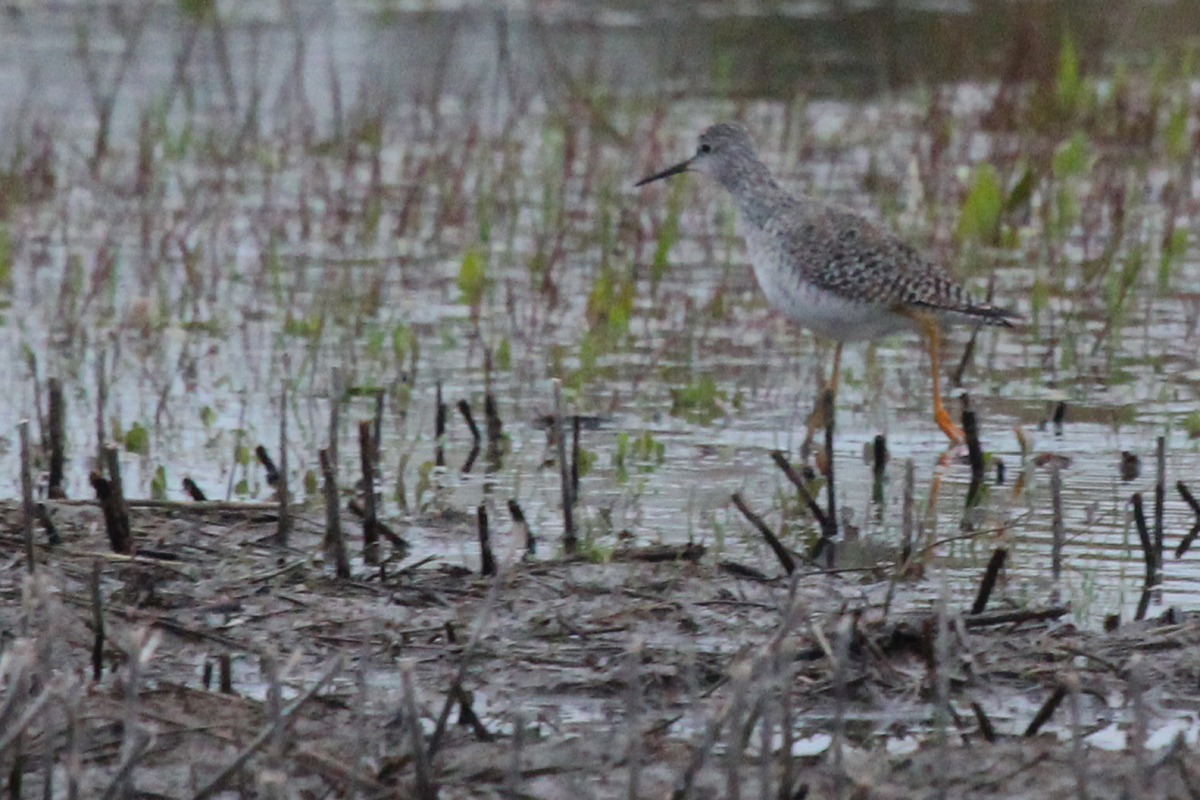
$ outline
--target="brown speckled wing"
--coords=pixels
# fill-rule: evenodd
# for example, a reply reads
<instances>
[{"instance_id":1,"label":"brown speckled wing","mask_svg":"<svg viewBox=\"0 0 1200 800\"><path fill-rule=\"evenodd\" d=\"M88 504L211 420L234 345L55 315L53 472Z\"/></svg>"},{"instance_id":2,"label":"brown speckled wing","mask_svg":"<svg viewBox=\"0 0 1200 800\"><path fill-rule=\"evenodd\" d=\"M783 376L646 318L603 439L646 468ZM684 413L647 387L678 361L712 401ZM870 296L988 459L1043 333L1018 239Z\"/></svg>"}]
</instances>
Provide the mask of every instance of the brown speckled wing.
<instances>
[{"instance_id":1,"label":"brown speckled wing","mask_svg":"<svg viewBox=\"0 0 1200 800\"><path fill-rule=\"evenodd\" d=\"M844 298L894 308L914 307L968 317L994 324L1005 324L1012 313L978 302L946 271L920 254L899 237L848 209L826 206L822 213L810 218L810 224L789 230L788 250L799 260L803 258L805 277L821 288Z\"/></svg>"}]
</instances>

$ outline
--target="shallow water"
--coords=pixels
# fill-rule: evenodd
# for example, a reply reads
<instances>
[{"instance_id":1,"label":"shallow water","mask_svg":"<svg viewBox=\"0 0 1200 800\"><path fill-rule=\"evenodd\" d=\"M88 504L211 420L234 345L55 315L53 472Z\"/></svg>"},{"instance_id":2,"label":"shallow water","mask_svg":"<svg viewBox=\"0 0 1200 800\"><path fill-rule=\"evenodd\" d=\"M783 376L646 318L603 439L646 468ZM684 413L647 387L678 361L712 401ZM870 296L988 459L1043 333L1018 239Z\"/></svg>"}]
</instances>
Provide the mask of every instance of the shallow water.
<instances>
[{"instance_id":1,"label":"shallow water","mask_svg":"<svg viewBox=\"0 0 1200 800\"><path fill-rule=\"evenodd\" d=\"M724 556L774 572L773 557L728 501L736 490L799 548L811 525L782 502L792 494L768 454L798 448L829 351L768 310L731 229L729 203L699 180L635 191L632 179L689 154L695 132L714 119L742 115L785 182L863 210L957 265L978 290L994 276L996 300L1027 315L1014 331L981 330L964 386L980 416L984 448L1007 467L1006 485L991 487L975 526L996 532L939 546L933 572L949 579L955 600L966 606L994 545L1010 547L1005 597L1035 605L1050 597L1048 472L1028 465L1023 492L1013 494L1023 461L1017 426L1042 451L1070 457L1062 478L1066 545L1062 593L1085 625L1137 606L1143 565L1127 502L1135 490L1153 498L1155 437L1167 436L1165 526L1169 549L1193 520L1172 486L1200 474L1200 453L1184 422L1199 408L1196 319L1200 264L1192 241L1161 290L1153 279L1164 222L1163 186L1191 175L1162 154L1141 155L1123 172L1094 144L1095 171L1060 181L1078 191L1080 220L1058 239L1044 234L1053 185L1043 189L1009 250L963 247L954 234L972 163L1038 146L979 124L994 93L994 58L971 59L940 86L949 131L940 167L929 166L930 77L898 64L878 81L862 79L864 46L831 15L799 13L771 35L826 38L848 68L800 95L786 89L815 68L732 70L732 85L709 79L745 45L672 49L713 22L690 16L665 35L647 8L610 9L587 20L471 12L326 13L313 6L296 29L286 20L230 19L227 32L238 96L247 103L258 62L267 118L263 135L239 151L229 130L245 111L221 107L220 60L206 29L193 64L195 115L173 105L154 144L150 189L138 195L137 138L142 111L159 101L187 29L173 17L152 18L114 116L112 153L98 180L86 171L94 121L78 71L51 70L53 62L80 63L68 12L26 12L0 72L33 89L31 112L1 107L5 125L35 144L34 120L52 143L58 182L48 201L16 205L7 223L14 279L0 358L0 379L17 394L0 412L4 431L36 408L30 364L65 381L69 418L68 494L83 498L96 441L96 369L102 351L108 387L104 428L126 434L137 423L150 433L146 454L125 454L126 490L146 497L161 468L167 497L182 499L179 480L190 475L214 498L267 499L262 471L234 450L263 443L278 458L278 391L287 379L293 491L313 501L302 483L326 442L332 368L358 390L386 389L381 484L387 514L405 519L414 554L475 565L477 548L470 524L451 526L413 513L491 507L494 533L503 539L510 529L503 499L518 499L548 555L559 551L559 475L541 418L553 410L552 377L565 380L568 410L600 417L581 442L595 462L582 480L581 527L602 551L628 530L636 543L702 541ZM899 542L904 460L915 462L917 511L929 541L959 536L969 468L955 461L938 470L945 441L930 420L927 364L914 335L847 348L838 403L837 494L846 520L890 559ZM1104 281L1074 275L1074 264L1095 257L1111 227L1102 181L1116 174L1131 187L1126 212L1139 225L1147 261L1110 333ZM467 398L482 423L485 348L510 450L498 472L459 473L472 441L452 403ZM369 129L357 148L322 147L337 115L327 88L335 61L352 122L377 102L385 121L374 163ZM1191 559L1167 560L1159 605L1195 606L1200 576ZM357 472L356 420L374 417L374 399L353 396L342 413L341 482ZM864 448L885 433L891 458L882 506L875 505ZM430 469L437 384L451 407L444 470ZM1113 26L1075 31L1115 60L1140 39ZM474 248L488 279L477 311L463 301L463 262ZM0 457L0 493L19 494L15 433ZM969 14L914 12L933 31L972 23ZM307 101L287 85L299 30ZM1117 469L1125 449L1142 457L1141 477L1125 484ZM655 246L675 207L679 239L659 258ZM956 365L971 331L958 329L949 338L946 363ZM1195 210L1195 180L1182 189L1183 224ZM1068 404L1061 434L1047 421L1060 400ZM1046 283L1046 303L1034 316L1033 286Z\"/></svg>"}]
</instances>

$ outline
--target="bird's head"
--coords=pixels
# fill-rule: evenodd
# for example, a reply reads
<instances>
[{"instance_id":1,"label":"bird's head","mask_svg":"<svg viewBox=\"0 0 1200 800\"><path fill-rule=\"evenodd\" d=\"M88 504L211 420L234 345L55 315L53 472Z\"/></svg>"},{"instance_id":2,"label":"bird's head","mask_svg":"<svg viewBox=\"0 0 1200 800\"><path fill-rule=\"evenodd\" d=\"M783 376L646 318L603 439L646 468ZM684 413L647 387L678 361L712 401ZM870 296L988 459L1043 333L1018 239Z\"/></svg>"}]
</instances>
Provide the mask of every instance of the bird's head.
<instances>
[{"instance_id":1,"label":"bird's head","mask_svg":"<svg viewBox=\"0 0 1200 800\"><path fill-rule=\"evenodd\" d=\"M689 159L638 181L636 186L640 186L687 171L694 171L707 174L720 180L723 173L729 170L730 165L742 163L748 158L750 162L756 161L750 137L743 127L735 123L721 123L710 127L700 135L696 153Z\"/></svg>"}]
</instances>

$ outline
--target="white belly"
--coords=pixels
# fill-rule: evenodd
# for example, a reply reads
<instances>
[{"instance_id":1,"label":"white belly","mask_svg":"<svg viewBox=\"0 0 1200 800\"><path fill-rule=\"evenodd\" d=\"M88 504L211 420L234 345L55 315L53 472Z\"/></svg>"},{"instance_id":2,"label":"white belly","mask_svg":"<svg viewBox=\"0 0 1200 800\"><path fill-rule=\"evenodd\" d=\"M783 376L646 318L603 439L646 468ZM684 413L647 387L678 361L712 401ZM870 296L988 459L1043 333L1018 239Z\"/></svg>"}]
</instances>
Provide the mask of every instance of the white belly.
<instances>
[{"instance_id":1,"label":"white belly","mask_svg":"<svg viewBox=\"0 0 1200 800\"><path fill-rule=\"evenodd\" d=\"M878 305L850 300L821 289L800 279L800 271L787 258L772 237L748 225L743 227L749 257L759 285L772 306L791 320L821 336L841 341L858 341L871 339L911 328L912 324L908 318Z\"/></svg>"}]
</instances>

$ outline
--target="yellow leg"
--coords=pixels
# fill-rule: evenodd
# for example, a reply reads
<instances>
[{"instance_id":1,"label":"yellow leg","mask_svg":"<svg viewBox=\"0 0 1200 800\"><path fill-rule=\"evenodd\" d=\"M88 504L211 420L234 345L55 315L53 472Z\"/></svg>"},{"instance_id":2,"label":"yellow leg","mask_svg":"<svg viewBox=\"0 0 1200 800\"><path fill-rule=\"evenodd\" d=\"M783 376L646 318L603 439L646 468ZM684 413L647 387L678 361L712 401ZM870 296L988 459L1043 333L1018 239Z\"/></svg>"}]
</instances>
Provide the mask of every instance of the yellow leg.
<instances>
[{"instance_id":1,"label":"yellow leg","mask_svg":"<svg viewBox=\"0 0 1200 800\"><path fill-rule=\"evenodd\" d=\"M964 432L952 420L943 403L940 386L940 365L941 333L936 318L930 315L922 314L916 318L925 336L930 358L935 422L953 444L963 444L966 440Z\"/></svg>"},{"instance_id":2,"label":"yellow leg","mask_svg":"<svg viewBox=\"0 0 1200 800\"><path fill-rule=\"evenodd\" d=\"M807 433L805 444L807 448L811 443L816 431L822 429L828 424L824 411L824 391L832 391L835 401L839 385L840 365L843 344L839 340L835 345L832 370L830 377L825 383L823 390L817 397L815 407L806 421Z\"/></svg>"}]
</instances>

